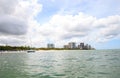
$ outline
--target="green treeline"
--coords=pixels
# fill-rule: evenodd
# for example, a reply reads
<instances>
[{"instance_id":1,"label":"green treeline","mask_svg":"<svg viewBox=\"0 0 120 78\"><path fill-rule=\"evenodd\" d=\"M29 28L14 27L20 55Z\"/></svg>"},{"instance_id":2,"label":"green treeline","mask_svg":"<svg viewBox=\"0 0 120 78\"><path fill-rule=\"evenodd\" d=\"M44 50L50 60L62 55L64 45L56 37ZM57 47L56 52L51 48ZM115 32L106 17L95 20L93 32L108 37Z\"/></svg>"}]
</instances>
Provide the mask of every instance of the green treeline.
<instances>
[{"instance_id":1,"label":"green treeline","mask_svg":"<svg viewBox=\"0 0 120 78\"><path fill-rule=\"evenodd\" d=\"M0 46L0 51L7 51L5 50L13 51L26 50L34 49L29 47L30 46L9 46L5 45L7 46Z\"/></svg>"}]
</instances>

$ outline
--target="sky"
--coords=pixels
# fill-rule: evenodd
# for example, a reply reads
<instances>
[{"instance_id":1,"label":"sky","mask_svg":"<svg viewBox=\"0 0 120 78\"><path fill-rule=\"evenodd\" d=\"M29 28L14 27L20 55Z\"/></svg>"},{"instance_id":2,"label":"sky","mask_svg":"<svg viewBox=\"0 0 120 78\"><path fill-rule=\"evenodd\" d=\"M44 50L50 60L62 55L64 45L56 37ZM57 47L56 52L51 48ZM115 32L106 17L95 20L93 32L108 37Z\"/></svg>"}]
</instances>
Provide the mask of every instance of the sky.
<instances>
[{"instance_id":1,"label":"sky","mask_svg":"<svg viewBox=\"0 0 120 78\"><path fill-rule=\"evenodd\" d=\"M46 47L47 43L54 43L56 47L63 47L64 44L68 44L70 42L75 42L78 44L83 41L85 44L89 44L95 48L98 49L120 49L120 4L119 6L120 0L0 0L0 45L22 46L26 46L39 47Z\"/></svg>"}]
</instances>

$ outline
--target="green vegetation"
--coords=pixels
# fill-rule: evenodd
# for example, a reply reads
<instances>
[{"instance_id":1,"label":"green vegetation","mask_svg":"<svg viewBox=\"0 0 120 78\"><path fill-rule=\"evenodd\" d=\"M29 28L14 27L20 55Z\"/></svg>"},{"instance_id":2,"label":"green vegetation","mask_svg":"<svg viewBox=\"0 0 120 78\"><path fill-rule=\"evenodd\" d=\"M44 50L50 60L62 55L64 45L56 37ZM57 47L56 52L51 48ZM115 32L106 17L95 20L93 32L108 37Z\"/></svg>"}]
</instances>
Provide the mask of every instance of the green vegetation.
<instances>
[{"instance_id":1,"label":"green vegetation","mask_svg":"<svg viewBox=\"0 0 120 78\"><path fill-rule=\"evenodd\" d=\"M14 51L27 50L34 49L36 48L31 48L28 46L11 46L5 45L7 46L0 46L0 51L6 51L6 50L10 51Z\"/></svg>"}]
</instances>

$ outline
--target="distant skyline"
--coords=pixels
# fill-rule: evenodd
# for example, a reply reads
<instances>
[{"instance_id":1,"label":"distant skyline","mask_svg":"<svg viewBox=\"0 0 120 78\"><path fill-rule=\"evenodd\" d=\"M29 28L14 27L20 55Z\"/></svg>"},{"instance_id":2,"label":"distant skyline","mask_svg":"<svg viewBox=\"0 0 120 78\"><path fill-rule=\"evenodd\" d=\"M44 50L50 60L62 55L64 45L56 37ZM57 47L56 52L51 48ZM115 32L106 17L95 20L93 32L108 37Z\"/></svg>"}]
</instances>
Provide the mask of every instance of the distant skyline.
<instances>
[{"instance_id":1,"label":"distant skyline","mask_svg":"<svg viewBox=\"0 0 120 78\"><path fill-rule=\"evenodd\" d=\"M74 42L78 43L83 42L92 46L97 49L120 49L120 0L0 0L0 45L6 45L6 44L15 46L24 45L31 45L35 47L46 47L47 43L54 43L56 47L63 47L63 45L68 43L69 42Z\"/></svg>"}]
</instances>

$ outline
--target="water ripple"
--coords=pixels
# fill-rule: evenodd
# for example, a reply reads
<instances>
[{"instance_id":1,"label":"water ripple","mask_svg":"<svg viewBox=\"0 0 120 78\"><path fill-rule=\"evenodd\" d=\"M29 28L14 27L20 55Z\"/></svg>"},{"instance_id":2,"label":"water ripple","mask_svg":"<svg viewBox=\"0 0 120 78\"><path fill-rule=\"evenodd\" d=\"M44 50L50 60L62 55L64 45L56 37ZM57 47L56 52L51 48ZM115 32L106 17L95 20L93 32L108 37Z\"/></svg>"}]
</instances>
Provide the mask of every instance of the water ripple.
<instances>
[{"instance_id":1,"label":"water ripple","mask_svg":"<svg viewBox=\"0 0 120 78\"><path fill-rule=\"evenodd\" d=\"M54 73L54 76L66 76L66 74L59 74L55 73L57 74Z\"/></svg>"}]
</instances>

